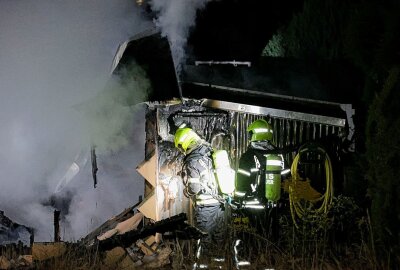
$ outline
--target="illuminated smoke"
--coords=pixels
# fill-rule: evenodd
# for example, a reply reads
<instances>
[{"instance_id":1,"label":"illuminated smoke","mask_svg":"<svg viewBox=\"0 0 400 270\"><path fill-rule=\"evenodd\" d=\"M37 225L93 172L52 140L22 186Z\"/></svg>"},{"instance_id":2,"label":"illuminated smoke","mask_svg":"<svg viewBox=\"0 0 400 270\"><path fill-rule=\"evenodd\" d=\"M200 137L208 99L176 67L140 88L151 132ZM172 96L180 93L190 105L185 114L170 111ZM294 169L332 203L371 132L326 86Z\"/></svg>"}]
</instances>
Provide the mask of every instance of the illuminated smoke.
<instances>
[{"instance_id":1,"label":"illuminated smoke","mask_svg":"<svg viewBox=\"0 0 400 270\"><path fill-rule=\"evenodd\" d=\"M147 28L152 23L144 20L134 1L126 0L100 1L78 0L40 0L30 1L0 0L1 7L0 26L0 127L0 209L13 220L36 229L35 241L48 241L52 239L52 225L53 207L45 203L54 193L58 184L74 161L80 163L79 172L71 178L67 188L62 188L71 203L68 214L61 230L65 240L78 238L126 207L137 202L143 183L133 168L142 160L144 128L142 109L136 112L137 118L130 117L135 108L116 102L114 94L127 94L123 90L111 91L118 88L117 79L108 83L113 85L106 92L111 101L98 102L100 94L110 77L110 66L118 45L133 35ZM99 182L98 188L93 189L90 162L88 151L93 139L99 146L98 174ZM132 82L132 98L138 102L143 99L146 85L144 80ZM98 112L95 117L90 117L90 113L85 115L80 108L93 101ZM140 132L129 137L129 132ZM105 147L110 140L115 143Z\"/></svg>"},{"instance_id":2,"label":"illuminated smoke","mask_svg":"<svg viewBox=\"0 0 400 270\"><path fill-rule=\"evenodd\" d=\"M203 9L210 0L152 0L151 4L154 11L158 12L158 16L156 20L156 25L162 29L162 35L167 37L170 43L172 53L178 73L180 72L181 66L185 59L185 48L190 30L195 24L196 16L197 11Z\"/></svg>"}]
</instances>

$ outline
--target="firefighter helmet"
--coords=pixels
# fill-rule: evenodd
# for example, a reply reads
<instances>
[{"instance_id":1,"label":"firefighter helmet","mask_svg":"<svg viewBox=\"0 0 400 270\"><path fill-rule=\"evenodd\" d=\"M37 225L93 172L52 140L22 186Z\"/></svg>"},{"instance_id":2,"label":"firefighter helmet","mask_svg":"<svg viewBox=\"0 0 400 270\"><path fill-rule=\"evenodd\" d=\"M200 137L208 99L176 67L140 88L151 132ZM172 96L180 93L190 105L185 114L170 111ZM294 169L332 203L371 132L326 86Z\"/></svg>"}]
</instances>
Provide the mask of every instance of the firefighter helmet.
<instances>
[{"instance_id":1,"label":"firefighter helmet","mask_svg":"<svg viewBox=\"0 0 400 270\"><path fill-rule=\"evenodd\" d=\"M196 143L200 140L200 137L190 128L178 128L178 129L175 134L174 139L175 147L182 151L184 153Z\"/></svg>"},{"instance_id":2,"label":"firefighter helmet","mask_svg":"<svg viewBox=\"0 0 400 270\"><path fill-rule=\"evenodd\" d=\"M255 141L272 140L273 136L273 131L272 127L268 122L263 119L258 119L248 126L247 131L251 133L251 141Z\"/></svg>"}]
</instances>

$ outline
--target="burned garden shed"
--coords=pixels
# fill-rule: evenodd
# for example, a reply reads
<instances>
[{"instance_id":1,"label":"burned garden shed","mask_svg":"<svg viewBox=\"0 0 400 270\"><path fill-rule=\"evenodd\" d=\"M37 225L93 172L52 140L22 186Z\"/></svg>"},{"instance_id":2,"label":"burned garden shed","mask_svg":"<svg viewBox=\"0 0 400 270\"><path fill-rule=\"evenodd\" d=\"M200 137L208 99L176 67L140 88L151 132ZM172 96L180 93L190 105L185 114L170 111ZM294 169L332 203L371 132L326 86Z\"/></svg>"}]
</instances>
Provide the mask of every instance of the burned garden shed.
<instances>
[{"instance_id":1,"label":"burned garden shed","mask_svg":"<svg viewBox=\"0 0 400 270\"><path fill-rule=\"evenodd\" d=\"M336 88L339 82L331 83L323 80L318 71L298 62L275 59L265 59L257 63L230 61L188 61L180 66L178 73L172 56L168 40L162 36L156 27L134 37L120 46L112 65L112 78L116 78L123 83L144 75L149 82L151 91L146 94L146 101L133 99L122 100L123 106L132 106L139 102L146 104L145 125L145 148L136 150L145 152L144 161L137 165L137 170L144 179L144 195L137 204L124 210L120 215L112 218L81 240L79 244L89 248L98 247L102 250L110 250L119 247L135 252L139 250L147 256L151 256L159 252L162 243L159 239L199 239L204 233L195 227L194 203L186 193L186 189L181 177L183 155L174 145L174 135L179 126L186 124L192 128L215 149L227 151L231 165L235 171L238 167L239 159L249 146L248 126L254 121L262 118L270 122L274 130L273 142L282 152L286 162L290 164L294 163L301 147L310 143L325 150L322 155L329 155L332 161L334 180L334 188L339 194L343 189L345 175L343 155L354 150L354 135L355 129L353 118L355 113L350 97L346 95L351 85L346 88ZM322 162L303 162L302 169L303 176L311 181L311 186L321 193L325 193L324 179L327 175ZM96 168L95 153L92 157L92 166L95 177ZM132 92L139 89L129 89L130 84L126 82L125 89ZM185 251L191 252L190 241ZM310 161L316 158L310 154ZM172 252L169 248L166 256Z\"/></svg>"},{"instance_id":2,"label":"burned garden shed","mask_svg":"<svg viewBox=\"0 0 400 270\"><path fill-rule=\"evenodd\" d=\"M274 128L274 141L277 147L284 149L286 160L291 163L300 146L307 142L316 142L322 145L331 156L334 163L336 185L340 189L344 180L340 161L342 153L355 150L353 138L355 129L353 121L354 112L350 96L346 94L352 86L348 85L338 88L339 84L338 80L321 76L321 71L316 68L312 69L304 63L275 59L268 59L256 63L229 61L225 62L203 61L193 61L183 65L179 75L175 71L168 41L155 28L137 36L120 47L113 65L114 73L133 62L139 64L147 73L152 85L152 90L147 103L145 161L137 168L146 180L145 199L139 209L145 216L156 221L184 212L190 214L190 201L184 195L184 189L179 177L181 155L173 146L173 135L177 127L183 123L188 123L206 140L215 148L228 150L235 170L239 158L248 146L247 126L253 121L260 118L268 119ZM308 167L309 174L315 177L321 177L322 165ZM326 75L335 66L329 66L324 71Z\"/></svg>"}]
</instances>

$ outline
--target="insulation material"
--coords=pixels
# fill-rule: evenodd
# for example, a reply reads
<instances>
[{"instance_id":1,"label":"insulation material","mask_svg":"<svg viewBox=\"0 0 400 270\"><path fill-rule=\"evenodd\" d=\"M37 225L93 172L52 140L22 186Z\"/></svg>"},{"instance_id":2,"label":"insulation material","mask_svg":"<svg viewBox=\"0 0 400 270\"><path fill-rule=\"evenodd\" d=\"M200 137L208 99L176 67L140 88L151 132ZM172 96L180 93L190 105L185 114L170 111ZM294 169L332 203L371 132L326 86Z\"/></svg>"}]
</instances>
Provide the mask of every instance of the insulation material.
<instances>
[{"instance_id":1,"label":"insulation material","mask_svg":"<svg viewBox=\"0 0 400 270\"><path fill-rule=\"evenodd\" d=\"M150 193L138 207L138 211L139 211L146 217L155 221L160 220L158 219L157 206L157 202L155 192L153 191L154 192Z\"/></svg>"},{"instance_id":2,"label":"insulation material","mask_svg":"<svg viewBox=\"0 0 400 270\"><path fill-rule=\"evenodd\" d=\"M157 157L158 156L154 155L148 160L146 160L140 164L137 168L137 170L140 174L142 176L154 187L156 187L156 183L157 163Z\"/></svg>"},{"instance_id":3,"label":"insulation material","mask_svg":"<svg viewBox=\"0 0 400 270\"><path fill-rule=\"evenodd\" d=\"M32 246L32 252L33 260L37 261L41 261L46 260L48 259L62 256L67 250L66 244L62 242L52 243L39 243L35 242Z\"/></svg>"},{"instance_id":4,"label":"insulation material","mask_svg":"<svg viewBox=\"0 0 400 270\"><path fill-rule=\"evenodd\" d=\"M7 269L11 268L11 264L9 260L4 256L0 256L0 269Z\"/></svg>"},{"instance_id":5,"label":"insulation material","mask_svg":"<svg viewBox=\"0 0 400 270\"><path fill-rule=\"evenodd\" d=\"M146 217L155 221L159 221L159 215L157 209L157 205L158 201L156 198L156 192L154 192L154 188L158 189L157 188L157 177L158 173L157 166L157 154L153 154L150 159L144 161L137 167L137 171L145 178L148 183L150 183L153 189L150 193L147 192L146 196L143 202L138 206L138 210Z\"/></svg>"},{"instance_id":6,"label":"insulation material","mask_svg":"<svg viewBox=\"0 0 400 270\"><path fill-rule=\"evenodd\" d=\"M106 252L106 255L103 261L103 265L104 265L106 269L136 269L132 260L129 256L127 256L126 250L120 247L116 247L116 248Z\"/></svg>"},{"instance_id":7,"label":"insulation material","mask_svg":"<svg viewBox=\"0 0 400 270\"><path fill-rule=\"evenodd\" d=\"M171 144L164 144L162 141L159 145L160 150L159 163L162 164L159 174L157 192L157 198L159 206L159 214L162 219L170 217L178 214L184 212L184 205L187 205L190 200L183 195L184 188L180 174L180 170L182 159L181 154L172 147Z\"/></svg>"},{"instance_id":8,"label":"insulation material","mask_svg":"<svg viewBox=\"0 0 400 270\"><path fill-rule=\"evenodd\" d=\"M156 249L158 245L157 244L157 240L155 236L151 236L147 238L144 241L142 240L137 241L137 246L140 247L140 248L145 255L151 255L155 254Z\"/></svg>"},{"instance_id":9,"label":"insulation material","mask_svg":"<svg viewBox=\"0 0 400 270\"><path fill-rule=\"evenodd\" d=\"M135 215L128 219L124 221L117 224L115 228L112 229L107 231L103 234L97 237L97 239L101 241L111 237L114 235L118 234L120 235L132 230L136 230L141 221L142 221L143 215L142 213L136 213Z\"/></svg>"}]
</instances>

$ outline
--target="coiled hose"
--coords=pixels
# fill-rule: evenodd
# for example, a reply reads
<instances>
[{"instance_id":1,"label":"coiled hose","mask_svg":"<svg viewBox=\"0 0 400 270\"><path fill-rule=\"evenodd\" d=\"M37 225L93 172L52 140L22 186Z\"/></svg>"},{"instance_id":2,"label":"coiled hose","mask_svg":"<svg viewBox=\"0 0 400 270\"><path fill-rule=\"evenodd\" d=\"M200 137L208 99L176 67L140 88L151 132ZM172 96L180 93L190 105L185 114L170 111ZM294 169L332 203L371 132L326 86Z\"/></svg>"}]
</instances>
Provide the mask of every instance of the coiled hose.
<instances>
[{"instance_id":1,"label":"coiled hose","mask_svg":"<svg viewBox=\"0 0 400 270\"><path fill-rule=\"evenodd\" d=\"M326 214L329 206L332 202L333 196L333 175L331 161L328 155L325 152L325 159L324 164L325 168L326 188L325 193L315 198L308 200L311 204L306 203L306 201L298 196L298 194L296 191L296 185L298 181L304 181L300 176L297 170L298 165L300 157L300 151L295 157L291 166L292 182L289 186L289 194L290 208L292 219L297 229L298 227L297 218L303 220L303 218L307 212L307 217L314 219L322 214ZM314 208L318 202L322 202L319 207Z\"/></svg>"}]
</instances>

